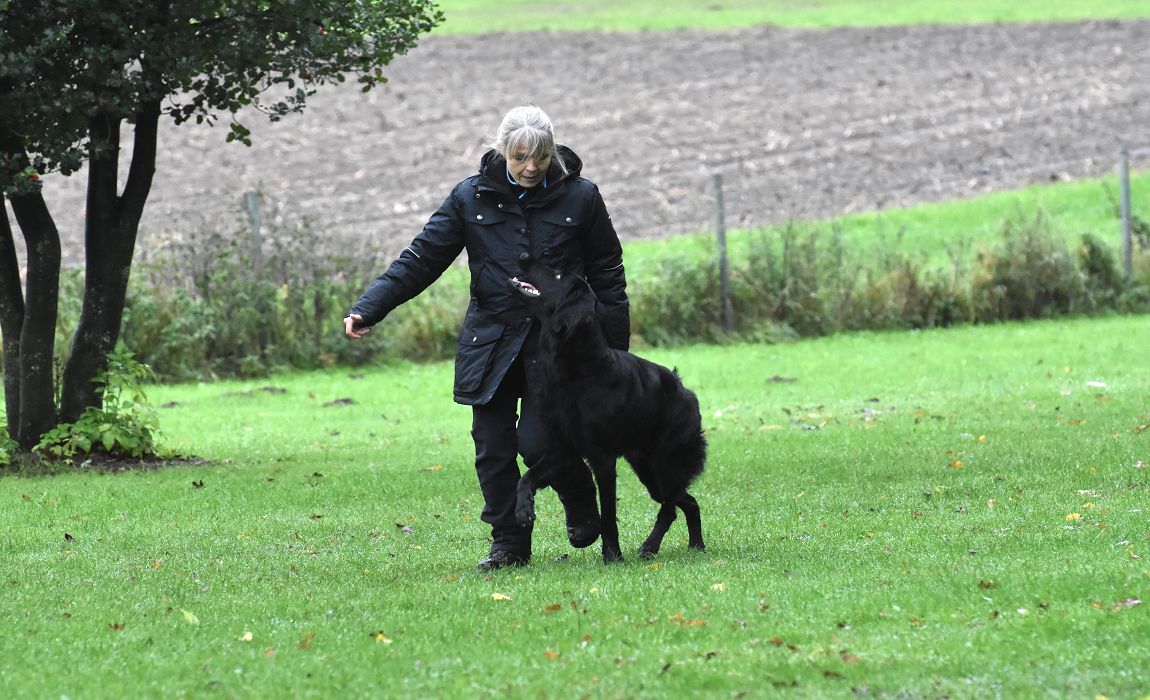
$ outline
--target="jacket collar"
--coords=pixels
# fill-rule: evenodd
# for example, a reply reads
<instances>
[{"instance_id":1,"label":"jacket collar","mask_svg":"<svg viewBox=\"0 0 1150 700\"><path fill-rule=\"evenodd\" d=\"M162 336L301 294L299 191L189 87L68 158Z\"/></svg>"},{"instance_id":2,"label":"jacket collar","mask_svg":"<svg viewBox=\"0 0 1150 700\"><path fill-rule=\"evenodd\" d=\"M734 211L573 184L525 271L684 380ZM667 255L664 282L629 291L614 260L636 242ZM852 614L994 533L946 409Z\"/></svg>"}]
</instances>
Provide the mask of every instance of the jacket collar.
<instances>
[{"instance_id":1,"label":"jacket collar","mask_svg":"<svg viewBox=\"0 0 1150 700\"><path fill-rule=\"evenodd\" d=\"M506 175L507 167L505 158L492 148L482 157L479 169L479 188L483 190L496 191L514 200L516 194L515 186L509 183ZM582 166L582 161L572 150L563 145L557 145L557 152L569 171L564 175L558 163L552 162L547 172L548 192L539 198L533 198L533 202L542 202L548 199L564 185L567 179L579 176Z\"/></svg>"}]
</instances>

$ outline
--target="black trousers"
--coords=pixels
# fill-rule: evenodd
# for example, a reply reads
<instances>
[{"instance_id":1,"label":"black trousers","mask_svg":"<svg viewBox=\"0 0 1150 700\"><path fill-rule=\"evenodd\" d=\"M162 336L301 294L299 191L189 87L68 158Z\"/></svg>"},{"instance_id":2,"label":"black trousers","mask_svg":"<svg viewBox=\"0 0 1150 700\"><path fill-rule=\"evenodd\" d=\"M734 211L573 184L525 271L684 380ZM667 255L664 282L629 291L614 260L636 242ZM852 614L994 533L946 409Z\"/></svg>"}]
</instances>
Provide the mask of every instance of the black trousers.
<instances>
[{"instance_id":1,"label":"black trousers","mask_svg":"<svg viewBox=\"0 0 1150 700\"><path fill-rule=\"evenodd\" d=\"M529 374L521 357L516 359L491 400L485 405L473 407L472 435L476 450L476 469L485 504L480 518L492 527L493 549L504 549L526 554L530 554L532 526L519 526L514 515L520 471L516 456L521 456L527 468L541 458L547 446L545 430L527 389ZM577 503L595 502L596 495L594 482L589 469L580 461L576 461L562 470L552 486L565 506Z\"/></svg>"}]
</instances>

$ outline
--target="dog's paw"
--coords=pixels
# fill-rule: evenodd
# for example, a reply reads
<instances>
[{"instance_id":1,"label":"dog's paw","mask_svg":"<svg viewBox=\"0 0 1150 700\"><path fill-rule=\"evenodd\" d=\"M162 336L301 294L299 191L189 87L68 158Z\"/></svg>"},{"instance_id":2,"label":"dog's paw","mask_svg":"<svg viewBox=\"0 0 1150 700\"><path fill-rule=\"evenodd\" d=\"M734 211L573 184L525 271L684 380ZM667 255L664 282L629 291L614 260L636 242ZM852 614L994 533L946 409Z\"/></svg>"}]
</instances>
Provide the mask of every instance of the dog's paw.
<instances>
[{"instance_id":1,"label":"dog's paw","mask_svg":"<svg viewBox=\"0 0 1150 700\"><path fill-rule=\"evenodd\" d=\"M645 559L653 559L657 556L659 549L658 547L650 547L645 544L638 549L638 557Z\"/></svg>"},{"instance_id":2,"label":"dog's paw","mask_svg":"<svg viewBox=\"0 0 1150 700\"><path fill-rule=\"evenodd\" d=\"M515 513L516 519L519 525L523 527L527 527L532 525L536 518L533 499L521 499L517 505Z\"/></svg>"},{"instance_id":3,"label":"dog's paw","mask_svg":"<svg viewBox=\"0 0 1150 700\"><path fill-rule=\"evenodd\" d=\"M623 556L621 551L616 548L609 548L605 547L602 552L604 563L609 564L623 561Z\"/></svg>"}]
</instances>

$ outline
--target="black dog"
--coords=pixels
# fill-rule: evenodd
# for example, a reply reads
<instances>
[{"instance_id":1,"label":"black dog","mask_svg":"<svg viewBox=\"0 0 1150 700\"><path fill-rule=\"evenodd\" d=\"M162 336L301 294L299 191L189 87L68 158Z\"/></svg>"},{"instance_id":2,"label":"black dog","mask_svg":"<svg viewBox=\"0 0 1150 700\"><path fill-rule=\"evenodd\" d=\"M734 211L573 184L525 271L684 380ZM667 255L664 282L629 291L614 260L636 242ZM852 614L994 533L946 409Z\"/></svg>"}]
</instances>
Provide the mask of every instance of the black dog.
<instances>
[{"instance_id":1,"label":"black dog","mask_svg":"<svg viewBox=\"0 0 1150 700\"><path fill-rule=\"evenodd\" d=\"M682 510L688 527L689 549L704 550L699 505L686 489L704 469L706 450L697 396L683 385L676 372L627 352L609 348L596 316L596 297L585 279L575 274L562 274L525 255L519 261L524 276L510 280L513 286L530 301L528 306L541 321L539 374L533 382L537 405L548 431L549 447L544 456L523 475L518 488L517 518L524 526L534 520L534 494L574 460L587 459L598 484L602 515L602 549L605 563L621 559L616 512L616 458L624 456L654 500L661 504L654 528L637 553L644 557L653 557L676 516L676 507Z\"/></svg>"}]
</instances>

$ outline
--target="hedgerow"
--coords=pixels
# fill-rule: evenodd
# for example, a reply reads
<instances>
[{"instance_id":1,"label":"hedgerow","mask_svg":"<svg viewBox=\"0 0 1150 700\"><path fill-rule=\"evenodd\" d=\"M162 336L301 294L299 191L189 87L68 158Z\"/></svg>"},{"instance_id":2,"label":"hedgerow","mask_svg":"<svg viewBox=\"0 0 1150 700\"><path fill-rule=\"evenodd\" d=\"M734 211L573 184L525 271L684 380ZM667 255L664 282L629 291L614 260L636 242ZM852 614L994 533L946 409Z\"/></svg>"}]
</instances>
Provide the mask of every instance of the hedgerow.
<instances>
[{"instance_id":1,"label":"hedgerow","mask_svg":"<svg viewBox=\"0 0 1150 700\"><path fill-rule=\"evenodd\" d=\"M945 267L880 244L869 250L848 249L835 228L793 225L751 232L746 246L730 262L730 296L735 328L724 330L717 252L711 243L687 253L644 248L640 265L626 252L635 347L738 340L772 342L858 330L913 329L1063 316L1150 312L1150 254L1138 248L1132 278L1125 280L1112 250L1088 233L1074 247L1053 232L1049 219L1041 213L1005 222L996 241L973 250L951 251ZM392 314L365 343L344 340L341 319L351 302L389 261L377 255L342 253L303 224L278 223L267 236L257 257L243 228L202 231L188 236L184 242L160 248L134 267L123 334L124 345L162 381L262 375L277 369L359 365L399 358L424 362L450 358L469 293L465 267L456 265L427 291ZM61 338L66 337L78 306L80 276L75 273L63 276Z\"/></svg>"}]
</instances>

